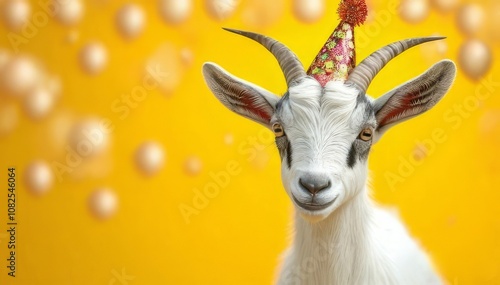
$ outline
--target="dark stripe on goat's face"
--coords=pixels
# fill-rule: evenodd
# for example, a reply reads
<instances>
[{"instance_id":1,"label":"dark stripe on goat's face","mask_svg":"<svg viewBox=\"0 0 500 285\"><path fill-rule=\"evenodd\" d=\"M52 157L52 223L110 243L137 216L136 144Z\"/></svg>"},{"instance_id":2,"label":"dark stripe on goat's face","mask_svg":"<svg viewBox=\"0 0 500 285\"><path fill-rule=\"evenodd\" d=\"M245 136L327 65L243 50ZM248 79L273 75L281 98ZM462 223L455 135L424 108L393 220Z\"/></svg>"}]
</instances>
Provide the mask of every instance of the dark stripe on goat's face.
<instances>
[{"instance_id":1,"label":"dark stripe on goat's face","mask_svg":"<svg viewBox=\"0 0 500 285\"><path fill-rule=\"evenodd\" d=\"M290 169L291 168L292 160L292 149L291 144L289 140L285 133L285 135L281 137L277 137L275 141L281 157L282 161L286 158L287 167ZM276 105L275 110L275 114L279 122L284 106L286 106L289 102L289 92L286 92L279 101Z\"/></svg>"},{"instance_id":2,"label":"dark stripe on goat's face","mask_svg":"<svg viewBox=\"0 0 500 285\"><path fill-rule=\"evenodd\" d=\"M292 162L292 148L289 140L287 138L287 151L286 149L287 155L287 164L289 169L290 169Z\"/></svg>"},{"instance_id":3,"label":"dark stripe on goat's face","mask_svg":"<svg viewBox=\"0 0 500 285\"><path fill-rule=\"evenodd\" d=\"M356 162L357 158L355 143L357 142L353 142L349 151L347 159L347 163L350 168L353 168Z\"/></svg>"},{"instance_id":4,"label":"dark stripe on goat's face","mask_svg":"<svg viewBox=\"0 0 500 285\"><path fill-rule=\"evenodd\" d=\"M286 156L286 162L289 169L291 168L292 160L292 150L290 142L286 136L284 136L276 138L276 145L277 145L282 161Z\"/></svg>"},{"instance_id":5,"label":"dark stripe on goat's face","mask_svg":"<svg viewBox=\"0 0 500 285\"><path fill-rule=\"evenodd\" d=\"M351 144L351 147L348 153L347 161L347 165L351 168L353 168L358 160L364 161L367 160L371 147L371 142L363 142L358 139Z\"/></svg>"}]
</instances>

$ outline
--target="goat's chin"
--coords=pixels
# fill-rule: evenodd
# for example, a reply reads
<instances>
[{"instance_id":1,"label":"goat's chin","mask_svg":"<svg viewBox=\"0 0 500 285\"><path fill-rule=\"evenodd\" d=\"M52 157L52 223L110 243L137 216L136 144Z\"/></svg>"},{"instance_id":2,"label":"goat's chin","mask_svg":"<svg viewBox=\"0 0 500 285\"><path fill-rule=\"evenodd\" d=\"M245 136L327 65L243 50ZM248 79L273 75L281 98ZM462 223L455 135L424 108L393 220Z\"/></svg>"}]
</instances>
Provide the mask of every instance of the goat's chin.
<instances>
[{"instance_id":1,"label":"goat's chin","mask_svg":"<svg viewBox=\"0 0 500 285\"><path fill-rule=\"evenodd\" d=\"M310 223L317 223L323 220L328 217L331 213L333 211L331 211L327 209L320 211L316 211L312 212L308 211L304 211L303 209L296 209L296 211L299 211L301 217L306 221Z\"/></svg>"},{"instance_id":2,"label":"goat's chin","mask_svg":"<svg viewBox=\"0 0 500 285\"><path fill-rule=\"evenodd\" d=\"M313 215L306 213L301 212L300 214L303 219L308 222L313 224L316 223L317 223L325 219L328 215Z\"/></svg>"}]
</instances>

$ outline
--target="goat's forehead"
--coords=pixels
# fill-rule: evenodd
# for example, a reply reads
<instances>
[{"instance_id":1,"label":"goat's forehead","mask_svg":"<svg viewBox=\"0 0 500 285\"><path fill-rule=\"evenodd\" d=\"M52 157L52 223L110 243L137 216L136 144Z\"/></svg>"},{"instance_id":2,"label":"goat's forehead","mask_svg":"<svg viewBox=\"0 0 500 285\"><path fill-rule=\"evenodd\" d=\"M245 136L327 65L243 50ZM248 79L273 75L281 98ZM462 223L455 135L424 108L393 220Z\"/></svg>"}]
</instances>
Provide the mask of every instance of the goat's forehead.
<instances>
[{"instance_id":1,"label":"goat's forehead","mask_svg":"<svg viewBox=\"0 0 500 285\"><path fill-rule=\"evenodd\" d=\"M352 123L356 124L368 121L373 114L373 106L369 99L363 94L359 97L359 91L352 87L347 86L341 82L333 81L329 83L323 88L313 78L305 81L298 85L290 88L277 105L277 116L284 121L293 121L298 119L310 121L325 120L345 121L347 123L348 119L353 118Z\"/></svg>"}]
</instances>

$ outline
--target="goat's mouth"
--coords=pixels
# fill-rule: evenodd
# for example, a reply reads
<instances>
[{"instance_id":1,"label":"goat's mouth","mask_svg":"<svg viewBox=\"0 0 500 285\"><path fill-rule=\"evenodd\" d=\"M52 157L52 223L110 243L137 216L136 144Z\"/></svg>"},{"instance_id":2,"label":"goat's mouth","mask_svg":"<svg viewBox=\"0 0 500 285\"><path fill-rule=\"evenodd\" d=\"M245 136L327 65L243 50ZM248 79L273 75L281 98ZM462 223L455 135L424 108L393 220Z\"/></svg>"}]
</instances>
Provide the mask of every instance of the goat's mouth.
<instances>
[{"instance_id":1,"label":"goat's mouth","mask_svg":"<svg viewBox=\"0 0 500 285\"><path fill-rule=\"evenodd\" d=\"M336 200L338 196L337 196L330 201L326 203L322 204L320 204L313 202L305 203L301 202L292 194L293 201L300 207L306 210L311 211L318 211L323 210L327 208L333 204Z\"/></svg>"}]
</instances>

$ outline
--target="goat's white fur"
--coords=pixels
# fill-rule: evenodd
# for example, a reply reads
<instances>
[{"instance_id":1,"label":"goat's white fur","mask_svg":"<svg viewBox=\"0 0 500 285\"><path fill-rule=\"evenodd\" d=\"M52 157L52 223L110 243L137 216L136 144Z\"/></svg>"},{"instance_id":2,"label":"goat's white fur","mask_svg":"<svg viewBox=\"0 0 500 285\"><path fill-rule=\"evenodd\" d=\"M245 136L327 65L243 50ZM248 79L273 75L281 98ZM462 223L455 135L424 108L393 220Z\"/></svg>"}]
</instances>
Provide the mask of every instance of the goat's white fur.
<instances>
[{"instance_id":1,"label":"goat's white fur","mask_svg":"<svg viewBox=\"0 0 500 285\"><path fill-rule=\"evenodd\" d=\"M367 197L367 191L365 187L356 197L341 206L327 218L317 223L313 224L299 217L295 217L295 227L296 231L294 243L286 253L278 284L348 284L371 285L405 285L442 284L433 271L426 257L394 216L373 206Z\"/></svg>"},{"instance_id":2,"label":"goat's white fur","mask_svg":"<svg viewBox=\"0 0 500 285\"><path fill-rule=\"evenodd\" d=\"M369 198L366 183L368 170L365 163L357 163L353 169L347 168L344 162L352 140L348 138L356 135L359 123L355 119L363 117L361 109L355 109L357 90L346 86L341 82L329 82L323 93L316 80L308 79L298 86L290 89L290 110L285 111L290 118L281 118L288 135L293 142L294 166L290 171L283 163L282 170L283 183L289 195L296 190L296 170L321 171L332 173L333 184L341 185L325 194L324 200L330 200L335 196L339 196L331 208L313 214L299 210L295 218L295 237L291 248L287 251L278 281L278 285L304 284L313 285L333 284L380 285L406 285L441 284L426 257L408 234L397 218L374 206ZM302 192L296 191L295 196L301 196Z\"/></svg>"},{"instance_id":3,"label":"goat's white fur","mask_svg":"<svg viewBox=\"0 0 500 285\"><path fill-rule=\"evenodd\" d=\"M355 147L358 152L369 151L370 144L358 140L359 131L368 127L376 131L380 128L388 129L389 125L377 126L379 120L371 108L384 111L386 107L391 111L390 126L426 111L442 98L452 83L455 75L455 65L449 61L441 61L416 80L409 82L387 93L402 96L409 90L419 90L401 112L394 115L392 111L399 110L399 97L392 101L387 95L375 100L369 97L359 101L358 90L341 82L331 81L323 88L313 78L305 78L297 85L288 89L289 95L275 112L269 122L262 121L262 116L253 119L269 127L277 121L281 124L291 145L293 152L291 166L283 157L282 170L282 182L290 198L305 203L312 201L321 205L330 204L327 208L311 211L296 204L294 242L286 253L277 283L283 285L433 285L442 284L427 257L409 235L398 219L372 204L367 184L368 171L366 158L357 160L349 167L345 160L350 154L350 149ZM231 75L216 65L205 64L204 74L209 86L217 97L233 111L251 118L252 111L247 109L243 101L235 105L228 103L244 96L255 96L254 89L233 95L230 91L245 89L247 83ZM299 177L312 173L327 176L332 186L312 197L299 184ZM264 96L270 104L265 106L266 110L277 101L266 92ZM432 78L440 78L433 87L428 84ZM223 87L218 80L228 77ZM259 109L263 102L257 100ZM374 142L381 136L377 133ZM225 92L220 91L225 86Z\"/></svg>"}]
</instances>

